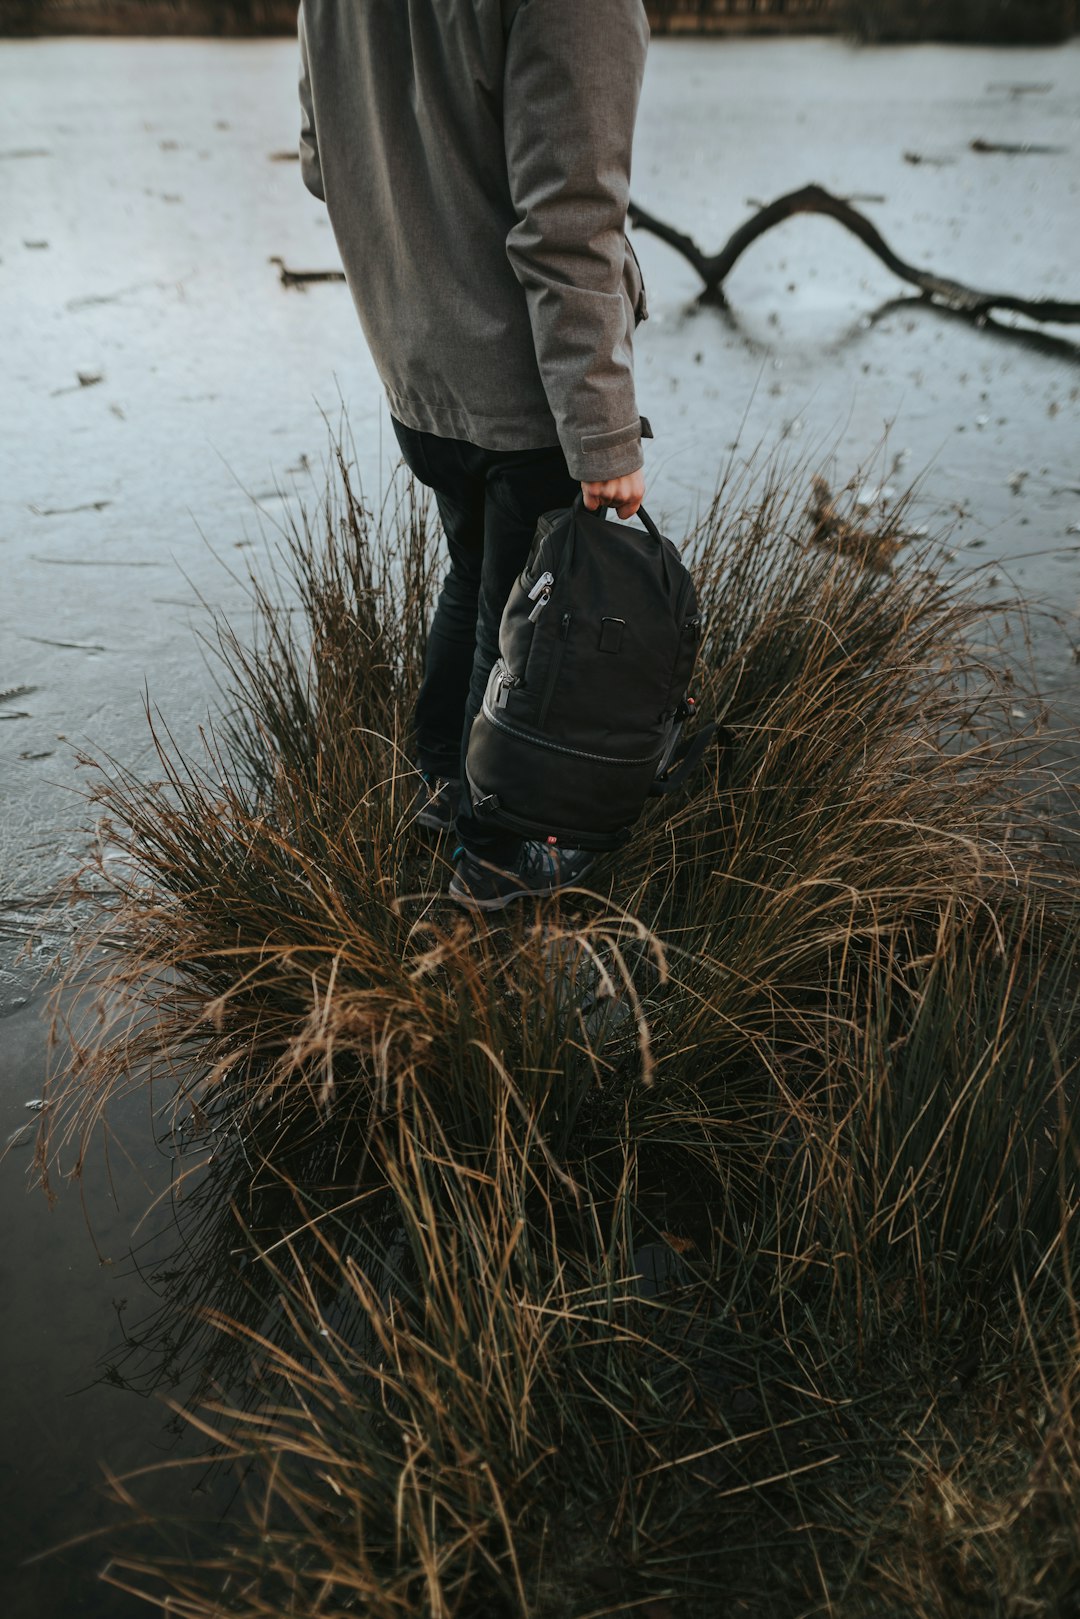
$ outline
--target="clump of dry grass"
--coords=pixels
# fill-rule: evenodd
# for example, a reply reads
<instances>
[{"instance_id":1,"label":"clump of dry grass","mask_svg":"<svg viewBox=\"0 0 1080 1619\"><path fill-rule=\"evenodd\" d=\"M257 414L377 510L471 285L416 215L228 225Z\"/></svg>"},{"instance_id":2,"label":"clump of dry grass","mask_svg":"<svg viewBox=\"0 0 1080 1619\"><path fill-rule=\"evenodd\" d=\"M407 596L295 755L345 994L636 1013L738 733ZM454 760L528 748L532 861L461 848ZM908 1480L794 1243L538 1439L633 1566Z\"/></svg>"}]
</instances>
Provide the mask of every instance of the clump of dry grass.
<instances>
[{"instance_id":1,"label":"clump of dry grass","mask_svg":"<svg viewBox=\"0 0 1080 1619\"><path fill-rule=\"evenodd\" d=\"M97 792L110 824L100 871L113 897L78 969L102 1017L54 1088L39 1161L78 1163L118 1091L167 1076L166 1109L243 1181L286 1176L293 1208L283 1233L247 1233L261 1287L206 1303L200 1328L253 1361L255 1379L192 1414L236 1464L253 1465L248 1514L199 1553L115 1562L112 1577L185 1615L456 1615L715 1614L718 1581L732 1613L945 1614L956 1599L992 1612L1054 1614L1080 1577L1075 1434L1077 886L1070 851L1045 805L1060 790L1047 755L1021 749L1006 719L1017 698L1002 660L975 651L993 614L975 590L939 575L931 554L903 553L882 573L805 534L805 496L778 481L753 496L729 487L692 537L707 622L698 708L723 717L725 743L682 803L658 803L588 893L484 923L456 915L441 898L444 860L409 824L408 722L436 563L427 514L409 495L378 519L364 507L342 462L319 523L286 534L276 583L254 582L251 637L218 627L227 705L198 763L179 756L158 724L160 782L109 772ZM321 1145L323 1169L297 1179L297 1155Z\"/></svg>"}]
</instances>

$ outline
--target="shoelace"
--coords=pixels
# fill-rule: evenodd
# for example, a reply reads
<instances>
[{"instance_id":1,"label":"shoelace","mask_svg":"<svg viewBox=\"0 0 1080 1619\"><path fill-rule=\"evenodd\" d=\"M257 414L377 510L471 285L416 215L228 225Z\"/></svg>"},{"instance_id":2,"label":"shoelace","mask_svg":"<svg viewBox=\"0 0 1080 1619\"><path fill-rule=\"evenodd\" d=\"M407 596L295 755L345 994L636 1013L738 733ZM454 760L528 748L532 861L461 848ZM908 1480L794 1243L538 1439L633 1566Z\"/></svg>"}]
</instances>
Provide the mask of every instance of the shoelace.
<instances>
[{"instance_id":1,"label":"shoelace","mask_svg":"<svg viewBox=\"0 0 1080 1619\"><path fill-rule=\"evenodd\" d=\"M518 874L524 877L538 875L545 879L557 879L560 874L560 863L558 854L555 849L537 842L526 842L518 868Z\"/></svg>"}]
</instances>

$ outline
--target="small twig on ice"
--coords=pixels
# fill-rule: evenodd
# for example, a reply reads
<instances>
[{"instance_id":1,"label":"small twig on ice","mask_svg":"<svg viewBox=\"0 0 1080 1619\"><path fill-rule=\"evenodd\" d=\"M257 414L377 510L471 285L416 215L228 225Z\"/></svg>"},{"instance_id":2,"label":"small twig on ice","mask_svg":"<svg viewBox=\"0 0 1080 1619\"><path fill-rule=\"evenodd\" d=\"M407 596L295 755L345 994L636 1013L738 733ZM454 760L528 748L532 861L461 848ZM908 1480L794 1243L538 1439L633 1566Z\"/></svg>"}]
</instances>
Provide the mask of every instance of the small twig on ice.
<instances>
[{"instance_id":1,"label":"small twig on ice","mask_svg":"<svg viewBox=\"0 0 1080 1619\"><path fill-rule=\"evenodd\" d=\"M1023 143L992 142L982 138L975 138L970 143L970 151L979 154L1025 155L1063 155L1068 149L1060 146Z\"/></svg>"},{"instance_id":2,"label":"small twig on ice","mask_svg":"<svg viewBox=\"0 0 1080 1619\"><path fill-rule=\"evenodd\" d=\"M301 287L311 283L332 282L345 282L345 273L340 270L297 271L288 269L279 256L272 256L268 261L278 266L281 284L285 287Z\"/></svg>"},{"instance_id":3,"label":"small twig on ice","mask_svg":"<svg viewBox=\"0 0 1080 1619\"><path fill-rule=\"evenodd\" d=\"M873 224L846 200L835 196L820 186L812 184L782 196L761 209L734 232L719 253L706 256L690 237L671 228L631 201L628 212L631 223L656 235L689 260L705 283L702 300L724 303L723 283L741 255L768 229L797 214L806 213L830 216L859 238L896 276L915 286L931 301L971 317L979 317L995 310L1010 310L1041 322L1080 323L1080 303L1046 299L1027 299L1008 294L981 291L906 263L892 250Z\"/></svg>"}]
</instances>

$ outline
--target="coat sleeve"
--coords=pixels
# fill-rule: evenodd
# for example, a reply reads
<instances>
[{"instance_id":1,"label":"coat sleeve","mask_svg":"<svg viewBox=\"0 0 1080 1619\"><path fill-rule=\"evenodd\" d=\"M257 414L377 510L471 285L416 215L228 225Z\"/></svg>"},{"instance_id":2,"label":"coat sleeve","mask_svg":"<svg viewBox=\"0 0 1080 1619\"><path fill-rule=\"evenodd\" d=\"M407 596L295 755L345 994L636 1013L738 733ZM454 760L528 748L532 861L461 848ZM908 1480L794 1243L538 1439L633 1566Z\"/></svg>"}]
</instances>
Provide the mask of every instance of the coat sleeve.
<instances>
[{"instance_id":1,"label":"coat sleeve","mask_svg":"<svg viewBox=\"0 0 1080 1619\"><path fill-rule=\"evenodd\" d=\"M301 111L301 125L299 141L299 151L302 179L307 188L319 199L325 201L309 75L308 50L304 9L301 3L298 18L298 29L300 58L299 81L299 95Z\"/></svg>"},{"instance_id":2,"label":"coat sleeve","mask_svg":"<svg viewBox=\"0 0 1080 1619\"><path fill-rule=\"evenodd\" d=\"M516 221L506 240L508 258L526 294L540 373L572 476L585 482L620 477L642 467L641 425L635 397L632 348L634 309L623 286L632 143L649 34L642 0L520 0L508 32L504 89L504 134L508 177Z\"/></svg>"}]
</instances>

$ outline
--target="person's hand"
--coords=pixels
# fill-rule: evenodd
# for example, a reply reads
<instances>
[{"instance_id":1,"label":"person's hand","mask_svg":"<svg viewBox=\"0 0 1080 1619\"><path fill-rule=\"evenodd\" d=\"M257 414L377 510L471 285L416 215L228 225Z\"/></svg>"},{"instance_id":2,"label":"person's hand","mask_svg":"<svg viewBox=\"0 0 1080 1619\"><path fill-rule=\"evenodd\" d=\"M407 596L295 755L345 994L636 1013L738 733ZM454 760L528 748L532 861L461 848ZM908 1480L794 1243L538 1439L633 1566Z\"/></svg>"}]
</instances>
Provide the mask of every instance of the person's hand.
<instances>
[{"instance_id":1,"label":"person's hand","mask_svg":"<svg viewBox=\"0 0 1080 1619\"><path fill-rule=\"evenodd\" d=\"M588 482L582 481L581 485L585 507L590 510L596 510L602 505L614 506L620 519L626 519L634 515L642 504L646 489L643 468L617 479Z\"/></svg>"}]
</instances>

